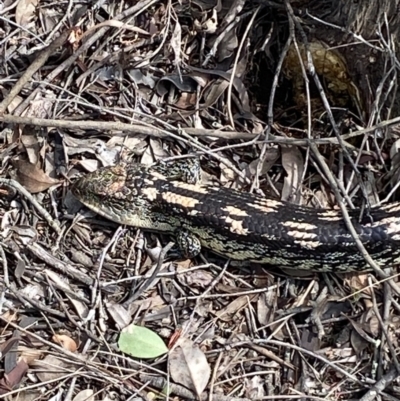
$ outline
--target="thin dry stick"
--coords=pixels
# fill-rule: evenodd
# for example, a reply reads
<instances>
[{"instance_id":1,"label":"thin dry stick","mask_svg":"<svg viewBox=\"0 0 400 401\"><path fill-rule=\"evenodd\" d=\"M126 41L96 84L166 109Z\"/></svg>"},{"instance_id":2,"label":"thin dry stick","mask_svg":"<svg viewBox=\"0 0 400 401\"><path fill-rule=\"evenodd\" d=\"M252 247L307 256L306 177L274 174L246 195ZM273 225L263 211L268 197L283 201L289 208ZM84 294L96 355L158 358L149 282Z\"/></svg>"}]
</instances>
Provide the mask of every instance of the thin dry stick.
<instances>
[{"instance_id":1,"label":"thin dry stick","mask_svg":"<svg viewBox=\"0 0 400 401\"><path fill-rule=\"evenodd\" d=\"M266 345L274 345L282 347L289 348L308 355L317 359L323 362L352 381L364 387L367 386L356 377L344 369L334 362L331 361L319 354L298 346L290 343L277 340L264 340L254 339L253 343L257 344ZM231 343L227 343L235 348L246 345L248 343L244 341L243 342Z\"/></svg>"},{"instance_id":2,"label":"thin dry stick","mask_svg":"<svg viewBox=\"0 0 400 401\"><path fill-rule=\"evenodd\" d=\"M50 214L44 209L32 195L32 194L19 183L12 179L8 179L0 178L0 185L2 184L16 189L19 193L28 199L31 203L48 223L59 235L61 233L61 229L58 221L54 220Z\"/></svg>"},{"instance_id":3,"label":"thin dry stick","mask_svg":"<svg viewBox=\"0 0 400 401\"><path fill-rule=\"evenodd\" d=\"M166 132L155 127L146 127L142 125L117 122L96 121L84 120L78 121L54 119L45 119L30 117L23 117L12 115L0 115L0 122L30 125L42 127L48 127L61 128L75 130L81 129L105 131L121 131L130 133L147 135L160 138L168 136ZM185 128L185 132L191 135L199 137L211 137L222 138L227 140L234 139L253 139L258 136L263 137L262 135L235 131L226 131L213 129ZM400 116L389 120L385 121L368 128L342 135L342 139L345 140L353 138L396 125L400 124ZM306 139L300 139L279 137L269 134L267 143L281 143L291 145L306 146L311 142ZM323 145L334 145L338 143L337 138L320 138L318 139L312 139L313 143ZM354 148L351 144L346 144L347 147Z\"/></svg>"},{"instance_id":4,"label":"thin dry stick","mask_svg":"<svg viewBox=\"0 0 400 401\"><path fill-rule=\"evenodd\" d=\"M122 304L126 307L127 307L133 302L139 298L142 294L144 292L152 285L155 278L156 278L160 271L162 267L165 257L167 253L172 247L174 244L174 242L169 242L162 250L160 253L157 264L151 276L140 289L127 300Z\"/></svg>"},{"instance_id":5,"label":"thin dry stick","mask_svg":"<svg viewBox=\"0 0 400 401\"><path fill-rule=\"evenodd\" d=\"M379 394L386 388L396 379L398 378L398 372L396 368L392 368L392 369L377 382L376 382L370 390L361 398L360 397L360 401L371 401L376 399L378 394Z\"/></svg>"},{"instance_id":6,"label":"thin dry stick","mask_svg":"<svg viewBox=\"0 0 400 401\"><path fill-rule=\"evenodd\" d=\"M46 48L39 53L37 57L27 69L14 86L6 97L0 104L0 115L4 114L7 108L15 98L29 81L32 77L34 73L38 71L46 62L50 56L54 53L56 49L64 44L68 37L72 29L69 29L65 31L57 38Z\"/></svg>"},{"instance_id":7,"label":"thin dry stick","mask_svg":"<svg viewBox=\"0 0 400 401\"><path fill-rule=\"evenodd\" d=\"M378 307L374 290L372 285L371 278L369 278L369 286L373 303L373 309L375 313L375 315L381 327L381 329L386 339L387 345L389 349L391 356L392 362L396 369L399 374L400 374L400 366L393 343L387 330L387 325L385 325L381 315Z\"/></svg>"}]
</instances>

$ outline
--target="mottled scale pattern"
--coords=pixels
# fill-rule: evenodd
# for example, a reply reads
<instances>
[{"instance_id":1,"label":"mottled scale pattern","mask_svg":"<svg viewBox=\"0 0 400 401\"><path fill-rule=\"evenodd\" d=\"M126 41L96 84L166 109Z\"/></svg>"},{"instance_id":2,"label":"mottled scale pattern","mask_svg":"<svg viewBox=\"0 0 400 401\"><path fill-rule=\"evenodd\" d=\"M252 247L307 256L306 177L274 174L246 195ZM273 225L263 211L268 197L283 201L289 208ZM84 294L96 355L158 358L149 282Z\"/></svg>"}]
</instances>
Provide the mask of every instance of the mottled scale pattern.
<instances>
[{"instance_id":1,"label":"mottled scale pattern","mask_svg":"<svg viewBox=\"0 0 400 401\"><path fill-rule=\"evenodd\" d=\"M165 169L159 170L133 164L124 164L100 169L79 179L72 187L73 194L84 204L101 215L117 223L130 225L153 231L159 231L174 234L183 228L200 240L201 246L231 259L263 263L282 267L323 272L334 271L339 272L362 271L368 269L343 221L340 211L310 208L279 201L266 199L260 196L222 187L192 184L170 179L165 175ZM361 214L359 210L349 211L353 224L368 252L382 267L400 262L400 203L392 203Z\"/></svg>"}]
</instances>

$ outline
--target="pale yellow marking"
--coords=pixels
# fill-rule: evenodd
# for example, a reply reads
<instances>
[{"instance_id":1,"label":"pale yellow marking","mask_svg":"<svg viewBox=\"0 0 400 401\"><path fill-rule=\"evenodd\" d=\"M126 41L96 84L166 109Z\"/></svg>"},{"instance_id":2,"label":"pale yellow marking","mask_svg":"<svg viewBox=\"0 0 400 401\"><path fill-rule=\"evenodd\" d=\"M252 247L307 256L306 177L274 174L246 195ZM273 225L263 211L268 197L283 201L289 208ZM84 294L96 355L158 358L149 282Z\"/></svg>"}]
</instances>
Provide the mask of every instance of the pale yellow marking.
<instances>
[{"instance_id":1,"label":"pale yellow marking","mask_svg":"<svg viewBox=\"0 0 400 401\"><path fill-rule=\"evenodd\" d=\"M241 221L235 220L228 216L225 221L229 226L230 231L233 233L239 234L241 235L245 235L247 234L249 230L248 229L243 227L243 222Z\"/></svg>"},{"instance_id":2,"label":"pale yellow marking","mask_svg":"<svg viewBox=\"0 0 400 401\"><path fill-rule=\"evenodd\" d=\"M395 212L396 212L400 211L400 203L398 202L397 202L393 204L388 204L381 207L381 209L386 211L390 213Z\"/></svg>"},{"instance_id":3,"label":"pale yellow marking","mask_svg":"<svg viewBox=\"0 0 400 401\"><path fill-rule=\"evenodd\" d=\"M264 201L266 202L258 201L254 203L249 203L247 204L248 206L262 211L266 213L278 212L277 211L276 207L282 206L282 204L283 203L275 201L268 200Z\"/></svg>"},{"instance_id":4,"label":"pale yellow marking","mask_svg":"<svg viewBox=\"0 0 400 401\"><path fill-rule=\"evenodd\" d=\"M185 208L192 208L200 202L199 200L194 198L181 195L171 192L165 192L161 195L163 200L164 200L168 203L175 204L179 206L181 206Z\"/></svg>"},{"instance_id":5,"label":"pale yellow marking","mask_svg":"<svg viewBox=\"0 0 400 401\"><path fill-rule=\"evenodd\" d=\"M292 228L300 230L313 230L317 228L317 226L312 224L302 222L286 221L284 222L282 222L281 225Z\"/></svg>"},{"instance_id":6,"label":"pale yellow marking","mask_svg":"<svg viewBox=\"0 0 400 401\"><path fill-rule=\"evenodd\" d=\"M144 178L143 182L144 180L144 184L145 183L150 186L154 184L154 181L151 180L147 178Z\"/></svg>"},{"instance_id":7,"label":"pale yellow marking","mask_svg":"<svg viewBox=\"0 0 400 401\"><path fill-rule=\"evenodd\" d=\"M324 221L338 221L342 220L342 217L340 215L332 216L328 216L324 214L320 214L319 216L318 214L318 219Z\"/></svg>"},{"instance_id":8,"label":"pale yellow marking","mask_svg":"<svg viewBox=\"0 0 400 401\"><path fill-rule=\"evenodd\" d=\"M167 179L166 176L156 171L151 171L151 176L154 176L156 178L165 180Z\"/></svg>"},{"instance_id":9,"label":"pale yellow marking","mask_svg":"<svg viewBox=\"0 0 400 401\"><path fill-rule=\"evenodd\" d=\"M319 212L317 216L319 220L326 221L338 221L342 220L342 217L340 212L336 210L325 210L327 211Z\"/></svg>"},{"instance_id":10,"label":"pale yellow marking","mask_svg":"<svg viewBox=\"0 0 400 401\"><path fill-rule=\"evenodd\" d=\"M295 240L294 242L304 248L309 249L314 249L321 245L322 244L318 241L306 241L302 240L302 241Z\"/></svg>"},{"instance_id":11,"label":"pale yellow marking","mask_svg":"<svg viewBox=\"0 0 400 401\"><path fill-rule=\"evenodd\" d=\"M199 185L190 184L182 182L176 181L171 182L171 184L177 188L181 188L187 190L198 193L205 194L209 193L209 191L206 187Z\"/></svg>"},{"instance_id":12,"label":"pale yellow marking","mask_svg":"<svg viewBox=\"0 0 400 401\"><path fill-rule=\"evenodd\" d=\"M140 192L146 196L149 201L154 201L159 193L159 192L156 188L152 187L148 187L150 188L145 188Z\"/></svg>"},{"instance_id":13,"label":"pale yellow marking","mask_svg":"<svg viewBox=\"0 0 400 401\"><path fill-rule=\"evenodd\" d=\"M318 217L335 217L339 216L340 212L336 210L325 210L327 211L319 212Z\"/></svg>"},{"instance_id":14,"label":"pale yellow marking","mask_svg":"<svg viewBox=\"0 0 400 401\"><path fill-rule=\"evenodd\" d=\"M232 206L227 206L224 208L222 208L222 210L227 212L230 214L237 216L248 216L247 212L240 209L236 207Z\"/></svg>"},{"instance_id":15,"label":"pale yellow marking","mask_svg":"<svg viewBox=\"0 0 400 401\"><path fill-rule=\"evenodd\" d=\"M316 238L318 235L315 233L309 233L302 231L288 231L287 234L297 239L301 239L304 240Z\"/></svg>"},{"instance_id":16,"label":"pale yellow marking","mask_svg":"<svg viewBox=\"0 0 400 401\"><path fill-rule=\"evenodd\" d=\"M275 208L281 206L283 206L283 203L279 201L273 200L265 200L265 203L269 205L271 207Z\"/></svg>"}]
</instances>

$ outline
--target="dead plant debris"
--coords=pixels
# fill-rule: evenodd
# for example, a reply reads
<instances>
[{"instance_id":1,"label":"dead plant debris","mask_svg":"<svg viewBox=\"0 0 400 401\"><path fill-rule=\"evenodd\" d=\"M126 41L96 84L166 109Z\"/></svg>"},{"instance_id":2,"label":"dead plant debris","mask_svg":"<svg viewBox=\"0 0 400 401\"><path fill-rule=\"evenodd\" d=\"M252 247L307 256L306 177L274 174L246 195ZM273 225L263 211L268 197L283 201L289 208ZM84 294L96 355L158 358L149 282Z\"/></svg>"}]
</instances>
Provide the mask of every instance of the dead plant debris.
<instances>
[{"instance_id":1,"label":"dead plant debris","mask_svg":"<svg viewBox=\"0 0 400 401\"><path fill-rule=\"evenodd\" d=\"M0 6L0 121L0 179L1 351L0 396L13 400L113 400L194 399L219 401L277 399L348 400L399 399L400 393L398 352L400 313L395 265L383 272L393 280L381 282L373 275L346 276L313 274L302 277L298 272L268 271L265 266L239 266L207 253L194 260L159 259L169 238L117 226L84 209L69 192L69 184L81 174L125 159L145 164L195 153L201 160L202 180L314 207L338 208L338 200L320 163L321 159L345 192L348 207L398 200L400 98L398 85L400 25L400 0L384 1L375 6L368 1L183 0L174 3L166 0L57 2L45 0L4 0Z\"/></svg>"}]
</instances>

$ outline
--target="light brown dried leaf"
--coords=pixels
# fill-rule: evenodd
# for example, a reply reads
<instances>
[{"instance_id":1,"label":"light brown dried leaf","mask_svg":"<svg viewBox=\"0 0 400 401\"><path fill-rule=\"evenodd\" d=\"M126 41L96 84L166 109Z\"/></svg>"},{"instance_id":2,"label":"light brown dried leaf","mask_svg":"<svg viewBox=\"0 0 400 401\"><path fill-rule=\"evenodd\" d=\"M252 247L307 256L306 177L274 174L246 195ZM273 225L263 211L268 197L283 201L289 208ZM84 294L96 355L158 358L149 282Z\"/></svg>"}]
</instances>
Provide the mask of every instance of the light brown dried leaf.
<instances>
[{"instance_id":1,"label":"light brown dried leaf","mask_svg":"<svg viewBox=\"0 0 400 401\"><path fill-rule=\"evenodd\" d=\"M29 365L36 360L40 360L42 358L44 351L40 349L31 348L26 346L21 346L21 344L18 348L18 352L20 353L20 358L24 359L25 362Z\"/></svg>"},{"instance_id":2,"label":"light brown dried leaf","mask_svg":"<svg viewBox=\"0 0 400 401\"><path fill-rule=\"evenodd\" d=\"M210 367L204 354L193 341L182 337L180 338L176 347L171 352L169 356L169 368L172 377L175 382L181 384L191 390L195 391L199 398L206 386L210 377L211 371Z\"/></svg>"},{"instance_id":3,"label":"light brown dried leaf","mask_svg":"<svg viewBox=\"0 0 400 401\"><path fill-rule=\"evenodd\" d=\"M23 160L13 163L17 171L16 174L17 181L26 188L29 192L34 193L38 193L46 190L52 186L60 183L61 181L50 177L44 173L45 172L35 165Z\"/></svg>"},{"instance_id":4,"label":"light brown dried leaf","mask_svg":"<svg viewBox=\"0 0 400 401\"><path fill-rule=\"evenodd\" d=\"M247 306L249 303L254 301L258 296L258 294L255 294L251 295L246 295L237 297L235 300L230 303L224 308L220 310L217 314L218 318L224 321L229 322L235 314L243 308Z\"/></svg>"},{"instance_id":5,"label":"light brown dried leaf","mask_svg":"<svg viewBox=\"0 0 400 401\"><path fill-rule=\"evenodd\" d=\"M182 33L181 26L178 21L176 21L174 30L171 39L170 43L172 48L174 52L174 64L175 66L179 66L181 61L181 43L182 39L181 37Z\"/></svg>"},{"instance_id":6,"label":"light brown dried leaf","mask_svg":"<svg viewBox=\"0 0 400 401\"><path fill-rule=\"evenodd\" d=\"M344 280L348 287L352 289L353 293L361 290L365 293L370 295L371 293L371 288L369 287L368 278L368 274L362 274L358 275L352 275Z\"/></svg>"},{"instance_id":7,"label":"light brown dried leaf","mask_svg":"<svg viewBox=\"0 0 400 401\"><path fill-rule=\"evenodd\" d=\"M38 4L38 0L20 0L17 5L15 13L15 19L17 24L21 26L27 26L34 15Z\"/></svg>"},{"instance_id":8,"label":"light brown dried leaf","mask_svg":"<svg viewBox=\"0 0 400 401\"><path fill-rule=\"evenodd\" d=\"M277 297L277 289L273 287L268 289L266 293L261 294L257 301L257 316L259 321L261 325L266 325L272 321L273 321L274 313L276 309Z\"/></svg>"},{"instance_id":9,"label":"light brown dried leaf","mask_svg":"<svg viewBox=\"0 0 400 401\"><path fill-rule=\"evenodd\" d=\"M15 401L35 401L41 398L42 394L41 390L37 390L30 388L28 388L28 390L19 389L18 393L16 394L14 398L9 398L10 400Z\"/></svg>"},{"instance_id":10,"label":"light brown dried leaf","mask_svg":"<svg viewBox=\"0 0 400 401\"><path fill-rule=\"evenodd\" d=\"M40 382L54 381L59 379L72 372L72 365L52 355L46 355L45 359L35 361L35 363L30 367L35 367L38 371L37 376Z\"/></svg>"},{"instance_id":11,"label":"light brown dried leaf","mask_svg":"<svg viewBox=\"0 0 400 401\"><path fill-rule=\"evenodd\" d=\"M264 380L259 376L257 375L253 377L245 379L245 398L250 399L261 399L265 396L264 385Z\"/></svg>"},{"instance_id":12,"label":"light brown dried leaf","mask_svg":"<svg viewBox=\"0 0 400 401\"><path fill-rule=\"evenodd\" d=\"M94 391L91 389L87 389L80 391L73 399L73 401L93 401L95 400L94 395Z\"/></svg>"},{"instance_id":13,"label":"light brown dried leaf","mask_svg":"<svg viewBox=\"0 0 400 401\"><path fill-rule=\"evenodd\" d=\"M119 329L121 330L128 326L131 322L132 320L132 316L131 312L119 304L109 302L106 305L108 312L111 316Z\"/></svg>"},{"instance_id":14,"label":"light brown dried leaf","mask_svg":"<svg viewBox=\"0 0 400 401\"><path fill-rule=\"evenodd\" d=\"M293 203L299 203L301 193L300 191L301 181L304 169L304 162L303 157L300 151L297 147L291 146L282 146L281 150L282 154L282 165L285 170L287 175L284 180L281 199L285 201L289 201Z\"/></svg>"}]
</instances>

